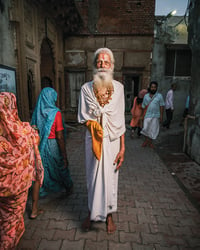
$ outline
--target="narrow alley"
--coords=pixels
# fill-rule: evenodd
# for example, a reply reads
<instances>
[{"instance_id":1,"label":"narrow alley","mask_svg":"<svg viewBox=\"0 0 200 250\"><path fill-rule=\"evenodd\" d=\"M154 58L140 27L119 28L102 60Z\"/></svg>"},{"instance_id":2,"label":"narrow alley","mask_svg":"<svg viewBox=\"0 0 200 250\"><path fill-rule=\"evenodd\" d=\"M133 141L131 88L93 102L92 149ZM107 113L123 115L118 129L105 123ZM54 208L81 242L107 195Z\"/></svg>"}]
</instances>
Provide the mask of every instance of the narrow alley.
<instances>
[{"instance_id":1,"label":"narrow alley","mask_svg":"<svg viewBox=\"0 0 200 250\"><path fill-rule=\"evenodd\" d=\"M200 249L200 215L198 211L192 204L175 180L167 168L163 161L152 148L141 148L142 138L131 139L127 129L126 138L126 156L125 161L120 171L119 180L118 211L113 217L117 225L117 231L111 235L107 235L106 230L105 223L93 223L91 232L83 232L81 229L81 224L83 220L87 215L87 195L85 178L84 157L84 128L80 126L69 128L67 147L69 156L70 168L74 183L74 192L71 196L67 197L62 193L53 194L45 198L40 200L40 206L45 212L32 221L28 218L31 202L29 198L25 218L26 230L17 249L22 250L35 249L42 250L46 249L51 250L105 250L116 249L125 250L133 249L158 250L164 250L171 249L175 250Z\"/></svg>"}]
</instances>

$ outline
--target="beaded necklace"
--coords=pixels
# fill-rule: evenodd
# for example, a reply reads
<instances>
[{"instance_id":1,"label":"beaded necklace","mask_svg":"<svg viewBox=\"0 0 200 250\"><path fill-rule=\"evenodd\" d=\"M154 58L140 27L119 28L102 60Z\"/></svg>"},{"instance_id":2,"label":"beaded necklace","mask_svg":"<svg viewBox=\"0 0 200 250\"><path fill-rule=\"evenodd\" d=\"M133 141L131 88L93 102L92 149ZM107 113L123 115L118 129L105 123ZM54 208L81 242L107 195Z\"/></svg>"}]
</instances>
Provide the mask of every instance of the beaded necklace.
<instances>
[{"instance_id":1,"label":"beaded necklace","mask_svg":"<svg viewBox=\"0 0 200 250\"><path fill-rule=\"evenodd\" d=\"M108 101L112 99L111 97L113 93L114 89L113 91L113 88L109 88L105 87L100 89L95 89L93 85L93 87L94 93L96 97L98 102L99 102L100 106L104 107L104 106L110 102Z\"/></svg>"}]
</instances>

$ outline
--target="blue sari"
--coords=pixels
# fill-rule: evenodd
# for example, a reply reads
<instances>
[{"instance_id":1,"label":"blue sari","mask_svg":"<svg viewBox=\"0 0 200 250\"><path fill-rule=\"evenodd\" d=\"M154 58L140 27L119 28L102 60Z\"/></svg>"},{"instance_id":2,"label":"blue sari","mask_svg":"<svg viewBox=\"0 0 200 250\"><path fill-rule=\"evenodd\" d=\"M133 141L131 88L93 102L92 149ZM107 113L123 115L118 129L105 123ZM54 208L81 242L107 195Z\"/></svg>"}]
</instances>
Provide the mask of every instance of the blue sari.
<instances>
[{"instance_id":1,"label":"blue sari","mask_svg":"<svg viewBox=\"0 0 200 250\"><path fill-rule=\"evenodd\" d=\"M40 143L39 148L42 161L44 169L44 179L43 184L40 190L40 196L44 196L51 192L56 192L61 191L64 187L67 192L72 188L73 184L70 174L69 169L64 167L64 163L63 158L61 153L56 139L48 139L50 134L51 128L55 119L57 112L60 111L55 104L57 100L57 92L53 88L47 87L42 90L40 94L35 108L33 114L31 124L36 125L39 130L40 139ZM66 129L63 121L65 139L66 141Z\"/></svg>"}]
</instances>

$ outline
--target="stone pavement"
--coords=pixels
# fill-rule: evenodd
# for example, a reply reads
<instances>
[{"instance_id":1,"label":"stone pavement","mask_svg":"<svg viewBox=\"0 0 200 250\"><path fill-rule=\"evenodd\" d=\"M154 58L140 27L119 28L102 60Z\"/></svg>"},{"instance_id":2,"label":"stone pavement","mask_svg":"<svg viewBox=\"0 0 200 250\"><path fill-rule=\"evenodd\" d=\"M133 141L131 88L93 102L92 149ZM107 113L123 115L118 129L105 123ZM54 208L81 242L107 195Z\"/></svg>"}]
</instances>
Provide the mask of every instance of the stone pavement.
<instances>
[{"instance_id":1,"label":"stone pavement","mask_svg":"<svg viewBox=\"0 0 200 250\"><path fill-rule=\"evenodd\" d=\"M29 198L25 220L26 230L19 244L18 249L23 250L33 249L44 250L114 250L127 250L131 249L138 250L165 250L170 249L177 250L200 249L200 214L190 201L174 179L164 163L158 155L155 150L141 147L143 139L139 137L131 141L128 130L126 134L126 151L125 162L120 170L119 181L118 212L114 215L114 219L117 225L117 231L111 235L107 235L106 230L105 223L93 223L92 230L84 233L81 229L81 223L87 215L87 195L85 178L84 157L84 128L77 126L76 129L69 129L67 148L68 152L71 172L74 183L74 192L71 196L67 197L62 193L53 194L44 199L40 199L40 207L44 209L44 213L35 220L28 219L28 213L31 202Z\"/></svg>"},{"instance_id":2,"label":"stone pavement","mask_svg":"<svg viewBox=\"0 0 200 250\"><path fill-rule=\"evenodd\" d=\"M179 124L173 122L170 129L161 128L159 135L156 141L156 145L155 149L158 154L164 162L170 172L174 178L183 190L192 203L198 210L200 213L200 165L191 159L187 154L183 152L184 139L184 127Z\"/></svg>"}]
</instances>

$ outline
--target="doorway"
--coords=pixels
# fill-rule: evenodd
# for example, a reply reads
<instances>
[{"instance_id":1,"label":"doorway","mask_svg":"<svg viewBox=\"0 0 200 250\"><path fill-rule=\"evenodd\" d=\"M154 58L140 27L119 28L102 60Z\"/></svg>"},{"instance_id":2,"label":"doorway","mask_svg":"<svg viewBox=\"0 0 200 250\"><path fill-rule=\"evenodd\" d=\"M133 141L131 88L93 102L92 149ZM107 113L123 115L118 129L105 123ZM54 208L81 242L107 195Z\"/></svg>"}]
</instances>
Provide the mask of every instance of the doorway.
<instances>
[{"instance_id":1,"label":"doorway","mask_svg":"<svg viewBox=\"0 0 200 250\"><path fill-rule=\"evenodd\" d=\"M66 97L66 107L70 109L72 111L77 112L78 108L79 96L81 87L85 82L85 71L66 71L65 79L66 81L66 89L67 91L65 95Z\"/></svg>"},{"instance_id":2,"label":"doorway","mask_svg":"<svg viewBox=\"0 0 200 250\"><path fill-rule=\"evenodd\" d=\"M140 76L138 75L128 74L124 74L123 77L124 88L125 94L125 110L126 112L130 112L133 104L133 101L134 97L138 95L140 84Z\"/></svg>"},{"instance_id":3,"label":"doorway","mask_svg":"<svg viewBox=\"0 0 200 250\"><path fill-rule=\"evenodd\" d=\"M41 76L41 89L48 86L51 87L55 87L55 69L53 53L52 45L51 41L47 38L45 38L42 43L40 52L41 58L40 72Z\"/></svg>"}]
</instances>

